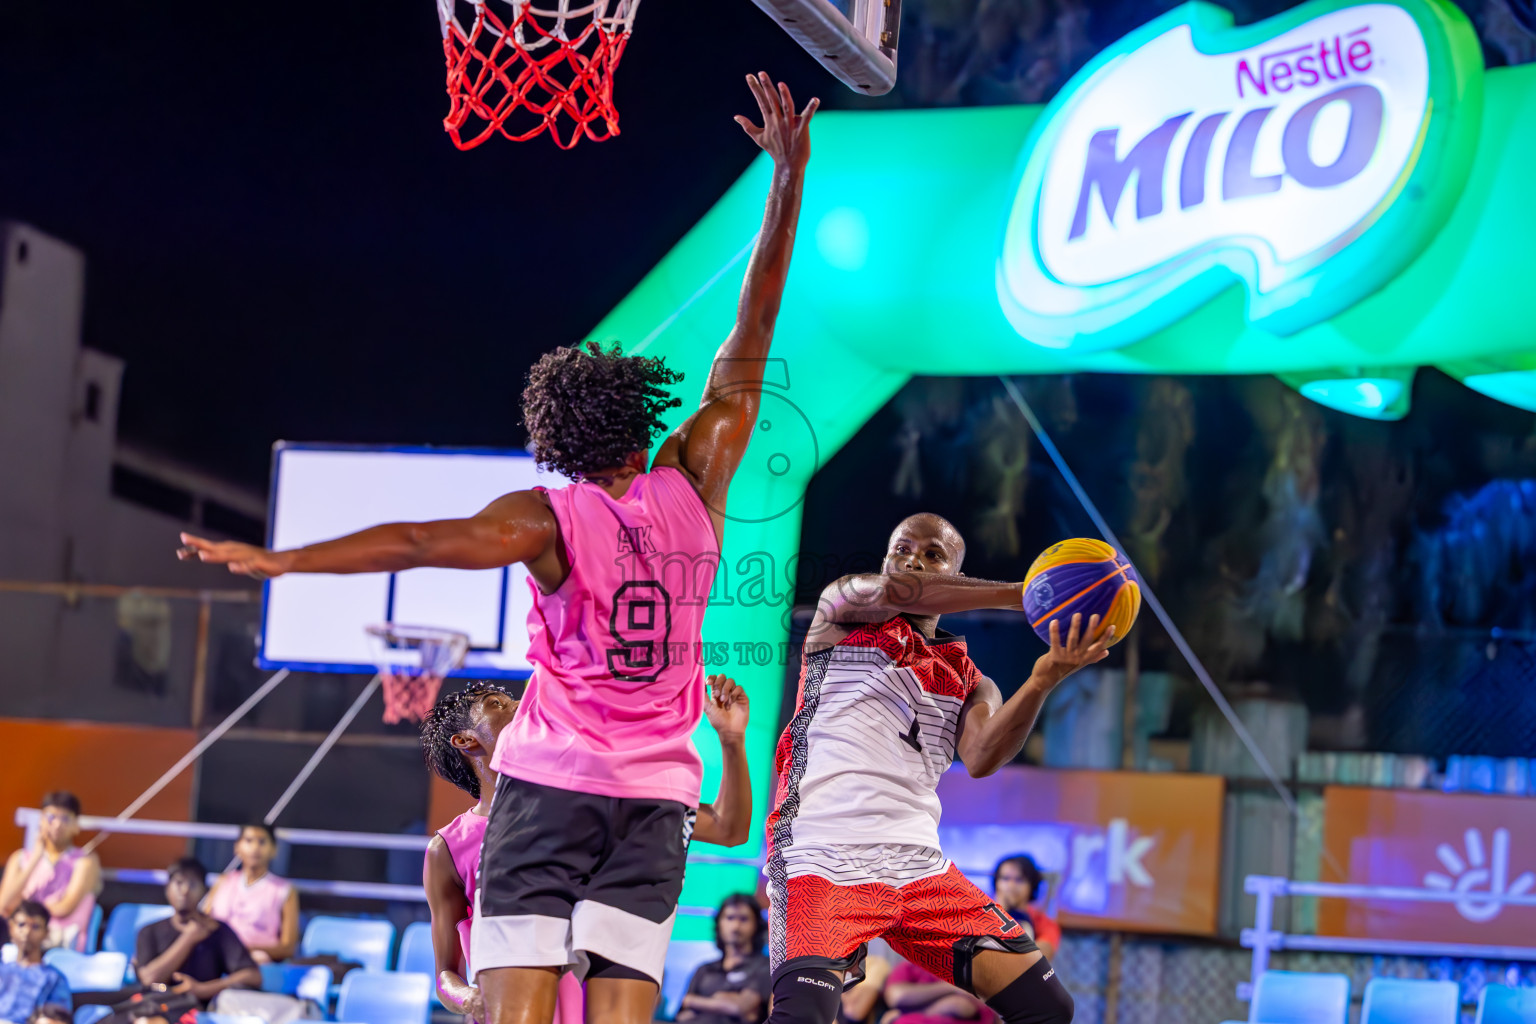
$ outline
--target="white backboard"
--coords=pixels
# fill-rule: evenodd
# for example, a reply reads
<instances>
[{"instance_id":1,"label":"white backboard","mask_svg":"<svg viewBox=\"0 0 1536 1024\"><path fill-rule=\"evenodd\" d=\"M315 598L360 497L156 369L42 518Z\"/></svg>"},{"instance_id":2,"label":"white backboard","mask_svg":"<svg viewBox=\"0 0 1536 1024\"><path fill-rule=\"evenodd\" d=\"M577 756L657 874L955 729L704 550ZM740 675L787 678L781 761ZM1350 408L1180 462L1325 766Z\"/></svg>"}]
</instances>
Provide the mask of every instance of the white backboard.
<instances>
[{"instance_id":1,"label":"white backboard","mask_svg":"<svg viewBox=\"0 0 1536 1024\"><path fill-rule=\"evenodd\" d=\"M753 0L756 4L829 71L856 92L866 95L883 95L894 87L896 76L897 37L900 20L900 0Z\"/></svg>"},{"instance_id":2,"label":"white backboard","mask_svg":"<svg viewBox=\"0 0 1536 1024\"><path fill-rule=\"evenodd\" d=\"M484 678L528 676L526 619L532 605L525 568L518 566L486 571L417 569L395 574L289 575L265 582L258 662L263 668L371 674L375 669L365 626L385 622L453 629L470 635L471 647L463 666L452 675ZM559 488L568 482L557 474L538 471L530 455L520 450L372 447L282 442L274 448L267 545L282 550L326 540L379 524L468 517L505 493L540 485Z\"/></svg>"}]
</instances>

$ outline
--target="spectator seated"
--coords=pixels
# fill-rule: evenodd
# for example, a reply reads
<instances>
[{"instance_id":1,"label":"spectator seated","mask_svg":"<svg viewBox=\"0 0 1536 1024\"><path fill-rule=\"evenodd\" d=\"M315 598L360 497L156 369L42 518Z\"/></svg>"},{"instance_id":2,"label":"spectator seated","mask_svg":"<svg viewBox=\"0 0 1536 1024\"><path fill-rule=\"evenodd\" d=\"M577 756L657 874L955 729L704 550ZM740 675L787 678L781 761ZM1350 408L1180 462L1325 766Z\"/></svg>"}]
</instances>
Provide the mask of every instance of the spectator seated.
<instances>
[{"instance_id":1,"label":"spectator seated","mask_svg":"<svg viewBox=\"0 0 1536 1024\"><path fill-rule=\"evenodd\" d=\"M80 803L73 793L61 791L47 794L42 800L37 839L31 847L12 853L0 878L0 913L11 915L22 900L32 900L46 907L50 914L49 933L46 946L86 951L90 926L102 884L100 863L96 856L72 845L79 832Z\"/></svg>"},{"instance_id":2,"label":"spectator seated","mask_svg":"<svg viewBox=\"0 0 1536 1024\"><path fill-rule=\"evenodd\" d=\"M343 979L335 1015L337 1021L359 1021L368 1024L425 1024L429 1015L432 993L432 975L423 973L379 971L366 969L349 971Z\"/></svg>"},{"instance_id":3,"label":"spectator seated","mask_svg":"<svg viewBox=\"0 0 1536 1024\"><path fill-rule=\"evenodd\" d=\"M10 936L17 949L16 962L0 964L0 1021L24 1023L40 1008L54 1004L69 1008L72 1004L71 991L63 972L44 962L43 953L49 931L50 913L42 903L28 899L20 902L9 922Z\"/></svg>"}]
</instances>

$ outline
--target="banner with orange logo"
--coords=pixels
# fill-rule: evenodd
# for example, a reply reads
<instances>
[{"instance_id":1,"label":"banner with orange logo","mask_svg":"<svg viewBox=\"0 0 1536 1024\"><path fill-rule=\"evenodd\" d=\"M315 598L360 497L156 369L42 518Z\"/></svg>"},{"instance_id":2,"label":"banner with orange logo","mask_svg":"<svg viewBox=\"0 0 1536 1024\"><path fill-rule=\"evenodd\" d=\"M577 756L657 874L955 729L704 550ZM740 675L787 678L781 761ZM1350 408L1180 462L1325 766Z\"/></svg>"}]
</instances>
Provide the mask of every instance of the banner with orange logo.
<instances>
[{"instance_id":1,"label":"banner with orange logo","mask_svg":"<svg viewBox=\"0 0 1536 1024\"><path fill-rule=\"evenodd\" d=\"M1536 907L1505 906L1487 899L1492 894L1536 896L1536 802L1528 798L1332 786L1325 789L1323 880L1453 892L1461 897L1453 903L1321 899L1318 908L1318 933L1350 937L1529 946L1536 935Z\"/></svg>"},{"instance_id":2,"label":"banner with orange logo","mask_svg":"<svg viewBox=\"0 0 1536 1024\"><path fill-rule=\"evenodd\" d=\"M1028 852L1044 870L1060 876L1057 909L1062 925L1166 933L1213 934L1216 929L1224 783L1221 777L1189 774L1056 770L1009 766L988 778L972 779L958 766L941 779L938 791L944 806L940 834L945 853L970 877L989 892L992 867L1001 857Z\"/></svg>"}]
</instances>

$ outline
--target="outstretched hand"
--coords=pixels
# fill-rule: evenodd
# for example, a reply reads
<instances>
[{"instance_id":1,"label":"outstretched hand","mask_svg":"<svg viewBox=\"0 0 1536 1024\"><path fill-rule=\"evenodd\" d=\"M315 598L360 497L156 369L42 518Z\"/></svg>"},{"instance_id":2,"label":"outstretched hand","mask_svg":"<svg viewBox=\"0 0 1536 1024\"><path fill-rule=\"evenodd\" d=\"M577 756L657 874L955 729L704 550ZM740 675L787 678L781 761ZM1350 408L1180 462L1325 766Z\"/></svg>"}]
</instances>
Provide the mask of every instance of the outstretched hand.
<instances>
[{"instance_id":1,"label":"outstretched hand","mask_svg":"<svg viewBox=\"0 0 1536 1024\"><path fill-rule=\"evenodd\" d=\"M226 565L231 573L249 576L259 580L280 576L286 572L288 567L282 555L264 548L239 542L214 542L183 532L180 536L183 546L177 550L177 557L182 560L196 559L206 563Z\"/></svg>"},{"instance_id":2,"label":"outstretched hand","mask_svg":"<svg viewBox=\"0 0 1536 1024\"><path fill-rule=\"evenodd\" d=\"M765 71L755 75L747 75L747 82L757 101L763 118L762 126L755 125L748 117L737 115L735 120L751 138L781 166L789 166L802 171L810 156L809 124L819 105L819 98L813 98L798 115L789 88L783 81L775 84Z\"/></svg>"},{"instance_id":3,"label":"outstretched hand","mask_svg":"<svg viewBox=\"0 0 1536 1024\"><path fill-rule=\"evenodd\" d=\"M708 677L709 691L705 704L705 715L711 725L723 739L727 737L742 738L749 721L750 707L746 693L735 681L724 675L712 675Z\"/></svg>"},{"instance_id":4,"label":"outstretched hand","mask_svg":"<svg viewBox=\"0 0 1536 1024\"><path fill-rule=\"evenodd\" d=\"M1095 614L1090 617L1084 630L1082 613L1075 613L1072 618L1066 641L1062 641L1060 619L1052 619L1049 625L1050 650L1036 661L1033 675L1049 688L1053 688L1073 672L1104 659L1115 636L1115 626L1110 625L1098 636L1100 616Z\"/></svg>"}]
</instances>

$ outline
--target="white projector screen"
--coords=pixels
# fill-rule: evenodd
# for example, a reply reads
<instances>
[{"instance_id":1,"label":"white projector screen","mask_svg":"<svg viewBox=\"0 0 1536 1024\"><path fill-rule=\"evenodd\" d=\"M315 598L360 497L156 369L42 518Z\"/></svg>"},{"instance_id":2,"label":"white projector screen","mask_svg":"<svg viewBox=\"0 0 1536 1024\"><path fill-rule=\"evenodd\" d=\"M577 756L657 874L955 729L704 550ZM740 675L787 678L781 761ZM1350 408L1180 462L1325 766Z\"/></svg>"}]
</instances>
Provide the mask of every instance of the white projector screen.
<instances>
[{"instance_id":1,"label":"white projector screen","mask_svg":"<svg viewBox=\"0 0 1536 1024\"><path fill-rule=\"evenodd\" d=\"M365 627L382 622L453 629L470 635L471 647L463 666L452 675L482 678L519 678L528 676L526 619L531 606L526 569L519 565L488 571L418 569L396 574L289 575L265 582L258 662L262 668L345 673L372 673L376 669ZM531 456L519 450L380 447L281 442L274 447L267 546L277 549L299 547L384 523L468 517L505 493L537 486L558 487L568 482L556 473L538 471Z\"/></svg>"}]
</instances>

